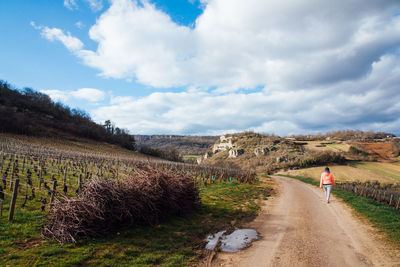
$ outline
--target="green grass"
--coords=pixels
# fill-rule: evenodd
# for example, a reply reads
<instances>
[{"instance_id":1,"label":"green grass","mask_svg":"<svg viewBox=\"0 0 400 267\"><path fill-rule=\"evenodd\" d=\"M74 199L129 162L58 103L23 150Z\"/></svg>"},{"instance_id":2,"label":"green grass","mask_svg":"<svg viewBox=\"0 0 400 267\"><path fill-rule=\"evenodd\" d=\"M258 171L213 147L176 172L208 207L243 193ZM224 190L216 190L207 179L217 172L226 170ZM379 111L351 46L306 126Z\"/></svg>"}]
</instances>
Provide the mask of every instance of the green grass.
<instances>
[{"instance_id":1,"label":"green grass","mask_svg":"<svg viewBox=\"0 0 400 267\"><path fill-rule=\"evenodd\" d=\"M187 160L198 160L196 159L200 156L198 155L183 155L183 159L186 161Z\"/></svg>"},{"instance_id":2,"label":"green grass","mask_svg":"<svg viewBox=\"0 0 400 267\"><path fill-rule=\"evenodd\" d=\"M378 168L372 165L367 163L362 162L360 163L356 163L355 165L356 167L366 169L375 172L394 179L400 179L400 175L395 171L383 170L385 169Z\"/></svg>"},{"instance_id":3,"label":"green grass","mask_svg":"<svg viewBox=\"0 0 400 267\"><path fill-rule=\"evenodd\" d=\"M14 222L8 222L5 207L0 222L0 266L8 265L13 266L47 266L51 265L64 266L89 265L114 266L146 266L150 265L169 266L186 266L196 263L202 255L203 247L203 241L208 234L233 226L239 227L243 222L256 215L260 203L258 199L267 197L270 191L266 185L260 182L254 185L233 183L218 183L201 188L202 206L191 215L184 217L175 217L156 225L126 229L103 238L88 240L62 246L53 241L45 241L41 239L40 230L45 222L45 218L41 212L28 209L23 209L17 206Z\"/></svg>"},{"instance_id":4,"label":"green grass","mask_svg":"<svg viewBox=\"0 0 400 267\"><path fill-rule=\"evenodd\" d=\"M330 147L335 150L341 152L347 152L346 145L340 144L325 144L329 147Z\"/></svg>"},{"instance_id":5,"label":"green grass","mask_svg":"<svg viewBox=\"0 0 400 267\"><path fill-rule=\"evenodd\" d=\"M382 231L387 234L390 239L395 243L400 244L400 211L371 199L365 198L337 188L333 188L333 194L341 199L360 214L366 217L374 226ZM319 183L311 178L307 178L296 176L279 175L281 176L293 178L312 185L319 187Z\"/></svg>"}]
</instances>

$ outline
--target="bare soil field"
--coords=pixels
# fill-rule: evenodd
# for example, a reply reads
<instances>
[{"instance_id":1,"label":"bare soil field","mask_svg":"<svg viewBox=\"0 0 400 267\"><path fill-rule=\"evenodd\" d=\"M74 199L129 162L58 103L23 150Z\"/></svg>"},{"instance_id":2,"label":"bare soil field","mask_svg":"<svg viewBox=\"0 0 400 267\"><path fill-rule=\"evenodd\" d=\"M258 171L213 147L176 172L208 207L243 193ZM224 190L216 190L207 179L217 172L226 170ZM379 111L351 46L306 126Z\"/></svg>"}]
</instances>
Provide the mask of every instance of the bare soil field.
<instances>
[{"instance_id":1,"label":"bare soil field","mask_svg":"<svg viewBox=\"0 0 400 267\"><path fill-rule=\"evenodd\" d=\"M341 141L334 141L330 142L326 141L307 141L304 147L307 150L323 152L323 151L338 152L336 153L345 152L349 152L351 146L354 146L368 153L368 156L372 159L379 161L396 161L395 150L391 142L385 141L372 141L368 142L352 141L345 142ZM351 154L347 154L346 157L352 159Z\"/></svg>"},{"instance_id":2,"label":"bare soil field","mask_svg":"<svg viewBox=\"0 0 400 267\"><path fill-rule=\"evenodd\" d=\"M377 142L372 143L368 142L358 142L357 145L367 152L373 157L380 160L390 160L394 158L395 158L395 156L393 152L393 147L391 143L387 142L381 142L383 143Z\"/></svg>"},{"instance_id":3,"label":"bare soil field","mask_svg":"<svg viewBox=\"0 0 400 267\"><path fill-rule=\"evenodd\" d=\"M316 151L322 151L341 152L348 152L350 147L350 145L343 142L332 142L332 143L324 141L307 141L307 143L304 147L309 150Z\"/></svg>"}]
</instances>

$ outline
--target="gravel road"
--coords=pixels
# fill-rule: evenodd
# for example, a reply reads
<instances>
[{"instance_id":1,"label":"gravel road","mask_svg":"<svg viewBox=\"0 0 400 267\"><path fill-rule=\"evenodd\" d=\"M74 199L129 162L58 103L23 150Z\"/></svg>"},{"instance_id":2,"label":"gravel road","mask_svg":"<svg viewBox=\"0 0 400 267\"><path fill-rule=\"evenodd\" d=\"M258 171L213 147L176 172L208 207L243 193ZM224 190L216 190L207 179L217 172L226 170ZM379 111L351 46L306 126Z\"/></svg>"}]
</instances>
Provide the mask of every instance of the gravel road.
<instances>
[{"instance_id":1,"label":"gravel road","mask_svg":"<svg viewBox=\"0 0 400 267\"><path fill-rule=\"evenodd\" d=\"M257 218L246 226L257 230L261 235L261 239L253 243L251 247L237 253L219 253L211 265L215 266L331 266L400 266L400 251L388 243L383 236L364 219L356 215L349 207L333 196L331 204L325 203L323 190L293 179L276 176L272 178L276 181L278 193L267 201Z\"/></svg>"}]
</instances>

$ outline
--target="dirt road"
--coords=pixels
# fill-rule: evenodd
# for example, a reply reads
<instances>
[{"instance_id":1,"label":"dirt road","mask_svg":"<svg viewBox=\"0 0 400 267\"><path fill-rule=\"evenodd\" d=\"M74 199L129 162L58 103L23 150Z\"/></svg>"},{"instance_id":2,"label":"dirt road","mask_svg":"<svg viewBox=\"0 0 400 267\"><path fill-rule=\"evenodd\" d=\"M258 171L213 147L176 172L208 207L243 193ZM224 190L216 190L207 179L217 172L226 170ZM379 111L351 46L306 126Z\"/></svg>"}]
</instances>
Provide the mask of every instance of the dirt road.
<instances>
[{"instance_id":1,"label":"dirt road","mask_svg":"<svg viewBox=\"0 0 400 267\"><path fill-rule=\"evenodd\" d=\"M258 230L262 237L259 241L254 242L251 247L237 253L219 253L214 261L212 266L338 266L400 266L400 251L394 249L385 242L380 234L363 220L354 215L354 212L338 199L333 198L330 204L325 203L323 191L317 188L293 179L280 177L274 177L278 185L278 193L273 199L269 199L257 219L246 226Z\"/></svg>"}]
</instances>

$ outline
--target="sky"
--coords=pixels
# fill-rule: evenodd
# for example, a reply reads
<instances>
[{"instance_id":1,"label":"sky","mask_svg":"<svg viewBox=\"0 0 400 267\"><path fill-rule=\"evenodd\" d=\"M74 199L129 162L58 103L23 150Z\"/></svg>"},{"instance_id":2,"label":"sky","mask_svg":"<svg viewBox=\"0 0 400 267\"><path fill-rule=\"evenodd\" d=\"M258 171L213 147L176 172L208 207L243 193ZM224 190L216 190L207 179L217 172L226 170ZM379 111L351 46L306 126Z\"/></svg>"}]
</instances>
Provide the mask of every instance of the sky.
<instances>
[{"instance_id":1,"label":"sky","mask_svg":"<svg viewBox=\"0 0 400 267\"><path fill-rule=\"evenodd\" d=\"M29 87L47 94L54 100L87 111L93 120L100 123L110 118L118 127L127 129L133 134L162 134L215 135L251 130L258 132L282 135L322 133L333 130L354 129L390 132L400 136L400 0L339 0L331 1L309 0L44 0L0 0L0 78L19 88Z\"/></svg>"}]
</instances>

